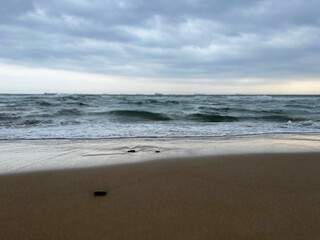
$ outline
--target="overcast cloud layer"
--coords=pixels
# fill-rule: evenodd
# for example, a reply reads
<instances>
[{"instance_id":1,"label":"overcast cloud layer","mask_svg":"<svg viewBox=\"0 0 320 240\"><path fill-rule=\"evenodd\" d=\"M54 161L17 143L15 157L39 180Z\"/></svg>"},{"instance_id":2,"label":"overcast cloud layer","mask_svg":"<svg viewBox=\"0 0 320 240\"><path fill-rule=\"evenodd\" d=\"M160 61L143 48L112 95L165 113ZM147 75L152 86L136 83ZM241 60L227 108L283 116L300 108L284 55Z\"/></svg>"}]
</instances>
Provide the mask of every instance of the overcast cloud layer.
<instances>
[{"instance_id":1,"label":"overcast cloud layer","mask_svg":"<svg viewBox=\"0 0 320 240\"><path fill-rule=\"evenodd\" d=\"M264 1L250 0L231 0L227 1L207 0L158 1L140 0L121 1L115 0L59 0L51 1L33 0L11 0L1 2L0 13L0 62L7 64L78 71L119 76L177 79L192 83L196 79L264 78L271 82L293 78L311 78L320 79L320 0L268 0Z\"/></svg>"}]
</instances>

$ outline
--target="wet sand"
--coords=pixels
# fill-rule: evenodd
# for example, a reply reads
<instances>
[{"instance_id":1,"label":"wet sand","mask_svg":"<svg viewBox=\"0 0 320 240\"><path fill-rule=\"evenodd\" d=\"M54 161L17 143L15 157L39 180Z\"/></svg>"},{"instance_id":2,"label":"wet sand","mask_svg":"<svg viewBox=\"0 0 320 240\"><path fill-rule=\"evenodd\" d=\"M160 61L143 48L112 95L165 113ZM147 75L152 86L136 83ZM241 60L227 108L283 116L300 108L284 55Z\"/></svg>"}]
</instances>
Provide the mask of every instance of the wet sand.
<instances>
[{"instance_id":1,"label":"wet sand","mask_svg":"<svg viewBox=\"0 0 320 240\"><path fill-rule=\"evenodd\" d=\"M10 140L0 141L0 174L24 172L29 172L52 169L66 169L83 168L148 161L177 158L211 156L235 154L270 153L320 152L320 134L270 134L268 135L254 135L204 138L139 138L117 139L104 139L92 140L70 139ZM135 149L137 153L128 155L129 149ZM154 152L160 150L160 154Z\"/></svg>"},{"instance_id":2,"label":"wet sand","mask_svg":"<svg viewBox=\"0 0 320 240\"><path fill-rule=\"evenodd\" d=\"M45 171L0 175L0 239L184 239L260 239L310 239L320 239L320 153L274 153L272 154L250 154L204 157L170 159L158 161L150 161L83 169ZM100 197L92 196L95 190L106 190L108 195Z\"/></svg>"}]
</instances>

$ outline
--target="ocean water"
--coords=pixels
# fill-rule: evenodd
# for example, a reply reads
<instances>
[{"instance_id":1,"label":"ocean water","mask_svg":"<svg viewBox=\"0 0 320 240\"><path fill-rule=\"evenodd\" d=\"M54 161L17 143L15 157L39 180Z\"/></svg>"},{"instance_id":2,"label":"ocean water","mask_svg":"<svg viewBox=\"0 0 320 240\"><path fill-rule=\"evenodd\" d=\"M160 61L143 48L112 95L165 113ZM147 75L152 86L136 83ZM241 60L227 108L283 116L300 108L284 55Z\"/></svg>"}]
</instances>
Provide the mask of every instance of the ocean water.
<instances>
[{"instance_id":1,"label":"ocean water","mask_svg":"<svg viewBox=\"0 0 320 240\"><path fill-rule=\"evenodd\" d=\"M0 139L90 139L113 138L148 137L236 136L254 134L295 133L320 133L320 95L201 95L69 95L65 94L47 95L8 95L2 94L0 98Z\"/></svg>"}]
</instances>

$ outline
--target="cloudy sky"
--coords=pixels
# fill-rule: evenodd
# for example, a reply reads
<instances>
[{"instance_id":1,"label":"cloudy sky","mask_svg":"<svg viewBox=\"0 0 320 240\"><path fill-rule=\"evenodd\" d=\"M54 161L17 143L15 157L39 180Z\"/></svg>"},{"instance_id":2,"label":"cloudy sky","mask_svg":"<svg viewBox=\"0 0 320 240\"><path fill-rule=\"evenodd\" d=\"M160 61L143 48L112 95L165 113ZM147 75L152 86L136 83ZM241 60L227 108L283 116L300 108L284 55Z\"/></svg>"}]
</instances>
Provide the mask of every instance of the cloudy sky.
<instances>
[{"instance_id":1,"label":"cloudy sky","mask_svg":"<svg viewBox=\"0 0 320 240\"><path fill-rule=\"evenodd\" d=\"M17 93L65 92L74 93L152 93L156 92L173 93L320 93L320 0L240 0L163 0L159 1L141 0L57 0L53 1L33 0L11 0L1 2L0 13L0 92Z\"/></svg>"}]
</instances>

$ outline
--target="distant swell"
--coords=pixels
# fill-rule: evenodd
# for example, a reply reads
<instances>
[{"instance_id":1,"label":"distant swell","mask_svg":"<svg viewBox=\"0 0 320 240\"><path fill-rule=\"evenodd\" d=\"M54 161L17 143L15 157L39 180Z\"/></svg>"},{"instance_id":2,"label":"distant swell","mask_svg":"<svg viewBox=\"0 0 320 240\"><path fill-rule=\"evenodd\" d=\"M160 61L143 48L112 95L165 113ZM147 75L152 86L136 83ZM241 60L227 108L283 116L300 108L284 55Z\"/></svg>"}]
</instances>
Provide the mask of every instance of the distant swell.
<instances>
[{"instance_id":1,"label":"distant swell","mask_svg":"<svg viewBox=\"0 0 320 240\"><path fill-rule=\"evenodd\" d=\"M172 120L171 118L164 114L146 111L128 110L117 110L113 111L107 112L111 115L123 118L124 120L127 119L137 119L144 120L161 121L165 121Z\"/></svg>"}]
</instances>

